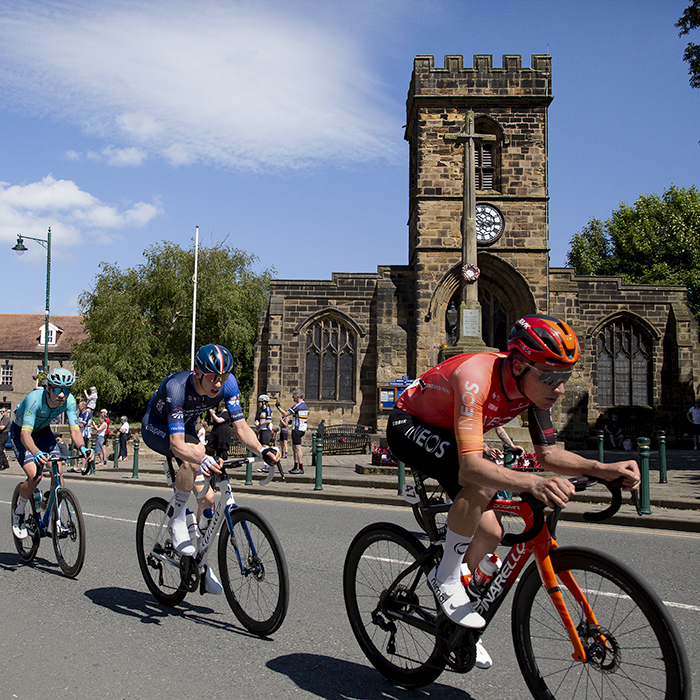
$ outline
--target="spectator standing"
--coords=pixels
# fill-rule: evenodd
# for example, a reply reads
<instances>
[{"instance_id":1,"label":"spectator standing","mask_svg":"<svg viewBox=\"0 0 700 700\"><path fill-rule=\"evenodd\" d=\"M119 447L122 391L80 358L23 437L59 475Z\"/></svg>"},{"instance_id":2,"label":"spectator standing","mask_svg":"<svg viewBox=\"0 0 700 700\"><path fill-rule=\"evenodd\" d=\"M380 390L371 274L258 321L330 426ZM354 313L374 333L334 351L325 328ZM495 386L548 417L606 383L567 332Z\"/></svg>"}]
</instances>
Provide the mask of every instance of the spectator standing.
<instances>
[{"instance_id":1,"label":"spectator standing","mask_svg":"<svg viewBox=\"0 0 700 700\"><path fill-rule=\"evenodd\" d=\"M258 428L259 436L259 440L262 445L270 445L272 436L272 410L269 405L269 396L266 394L261 394L258 399L258 417L255 423Z\"/></svg>"},{"instance_id":2,"label":"spectator standing","mask_svg":"<svg viewBox=\"0 0 700 700\"><path fill-rule=\"evenodd\" d=\"M119 430L119 454L118 461L126 461L127 457L127 443L130 432L130 427L128 421L127 416L121 416L121 424Z\"/></svg>"},{"instance_id":3,"label":"spectator standing","mask_svg":"<svg viewBox=\"0 0 700 700\"><path fill-rule=\"evenodd\" d=\"M231 425L232 419L223 401L219 403L216 411L213 407L209 409L209 414L212 426L207 447L207 454L222 460L227 460L231 439Z\"/></svg>"},{"instance_id":4,"label":"spectator standing","mask_svg":"<svg viewBox=\"0 0 700 700\"><path fill-rule=\"evenodd\" d=\"M105 409L101 409L97 422L93 420L93 425L96 429L96 439L95 454L100 457L101 461L96 466L106 465L106 448L105 444L109 431L110 420Z\"/></svg>"},{"instance_id":5,"label":"spectator standing","mask_svg":"<svg viewBox=\"0 0 700 700\"><path fill-rule=\"evenodd\" d=\"M281 414L279 422L279 436L281 455L283 458L287 458L288 454L288 436L289 416L281 411L279 401L275 404Z\"/></svg>"},{"instance_id":6,"label":"spectator standing","mask_svg":"<svg viewBox=\"0 0 700 700\"><path fill-rule=\"evenodd\" d=\"M5 445L8 439L8 432L11 421L11 417L9 409L3 407L0 411L0 470L9 469L9 462L5 453Z\"/></svg>"},{"instance_id":7,"label":"spectator standing","mask_svg":"<svg viewBox=\"0 0 700 700\"><path fill-rule=\"evenodd\" d=\"M59 448L61 457L62 457L61 462L62 468L65 469L66 468L67 460L70 456L70 450L67 444L60 435L56 435L56 442Z\"/></svg>"},{"instance_id":8,"label":"spectator standing","mask_svg":"<svg viewBox=\"0 0 700 700\"><path fill-rule=\"evenodd\" d=\"M698 450L698 435L700 432L700 399L696 399L693 406L688 410L687 415L688 420L692 423L692 432L694 445L694 449Z\"/></svg>"},{"instance_id":9,"label":"spectator standing","mask_svg":"<svg viewBox=\"0 0 700 700\"><path fill-rule=\"evenodd\" d=\"M295 389L292 393L294 404L291 408L285 411L278 406L283 414L289 416L292 421L292 444L294 463L294 468L288 473L295 474L304 474L303 464L302 439L307 429L309 410L307 405L303 399L303 394L300 389Z\"/></svg>"},{"instance_id":10,"label":"spectator standing","mask_svg":"<svg viewBox=\"0 0 700 700\"><path fill-rule=\"evenodd\" d=\"M85 401L80 401L78 407L78 423L85 446L88 447L90 442L92 429L92 416ZM79 464L75 465L72 470L74 472L81 472L82 468L82 458Z\"/></svg>"},{"instance_id":11,"label":"spectator standing","mask_svg":"<svg viewBox=\"0 0 700 700\"><path fill-rule=\"evenodd\" d=\"M206 445L207 443L206 432L207 428L207 424L204 420L200 418L197 423L197 436L199 440L202 445Z\"/></svg>"},{"instance_id":12,"label":"spectator standing","mask_svg":"<svg viewBox=\"0 0 700 700\"><path fill-rule=\"evenodd\" d=\"M90 412L90 419L94 415L96 407L98 396L97 392L96 387L92 386L90 389L90 393L84 390L84 394L86 398L86 404L87 408Z\"/></svg>"}]
</instances>

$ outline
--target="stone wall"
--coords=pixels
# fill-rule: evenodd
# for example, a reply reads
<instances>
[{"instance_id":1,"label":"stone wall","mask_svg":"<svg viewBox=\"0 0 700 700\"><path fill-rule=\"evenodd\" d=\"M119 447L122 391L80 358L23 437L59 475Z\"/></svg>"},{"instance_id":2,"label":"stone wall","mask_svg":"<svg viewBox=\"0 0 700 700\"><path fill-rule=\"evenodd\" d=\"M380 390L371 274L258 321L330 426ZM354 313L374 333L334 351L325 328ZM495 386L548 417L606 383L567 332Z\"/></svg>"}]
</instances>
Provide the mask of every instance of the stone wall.
<instances>
[{"instance_id":1,"label":"stone wall","mask_svg":"<svg viewBox=\"0 0 700 700\"><path fill-rule=\"evenodd\" d=\"M672 430L675 423L691 404L700 380L697 323L686 305L687 291L684 287L672 286L624 284L621 278L578 276L569 268L551 268L550 273L550 313L565 320L576 330L581 343L582 357L577 365L574 377L567 385L567 395L560 408L564 432L570 440L579 441L585 439L601 414L605 414L611 407L600 403L598 399L597 352L597 338L600 331L608 322L621 315L645 329L652 339L652 358L651 401L647 408L656 426Z\"/></svg>"}]
</instances>

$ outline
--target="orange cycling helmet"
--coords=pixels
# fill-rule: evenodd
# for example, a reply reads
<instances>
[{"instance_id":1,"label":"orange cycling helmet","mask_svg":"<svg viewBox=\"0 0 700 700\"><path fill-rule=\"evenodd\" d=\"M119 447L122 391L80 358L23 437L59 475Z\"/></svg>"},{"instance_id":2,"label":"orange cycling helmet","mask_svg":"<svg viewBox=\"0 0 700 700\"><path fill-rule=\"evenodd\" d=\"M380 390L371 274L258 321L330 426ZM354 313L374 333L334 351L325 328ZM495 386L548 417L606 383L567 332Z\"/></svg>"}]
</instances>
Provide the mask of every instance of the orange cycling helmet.
<instances>
[{"instance_id":1,"label":"orange cycling helmet","mask_svg":"<svg viewBox=\"0 0 700 700\"><path fill-rule=\"evenodd\" d=\"M533 363L543 363L574 366L580 356L580 347L576 334L568 324L554 317L542 314L523 316L514 325L509 336L508 347L509 351L517 350L526 358Z\"/></svg>"}]
</instances>

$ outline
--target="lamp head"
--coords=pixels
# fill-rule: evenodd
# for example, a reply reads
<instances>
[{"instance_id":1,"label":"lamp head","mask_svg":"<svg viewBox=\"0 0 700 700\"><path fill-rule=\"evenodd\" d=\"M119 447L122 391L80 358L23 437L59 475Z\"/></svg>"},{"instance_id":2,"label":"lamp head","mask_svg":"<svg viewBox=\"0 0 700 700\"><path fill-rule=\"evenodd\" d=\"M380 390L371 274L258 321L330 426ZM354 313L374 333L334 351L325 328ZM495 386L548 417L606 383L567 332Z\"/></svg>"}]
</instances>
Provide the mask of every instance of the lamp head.
<instances>
[{"instance_id":1,"label":"lamp head","mask_svg":"<svg viewBox=\"0 0 700 700\"><path fill-rule=\"evenodd\" d=\"M11 249L15 251L20 255L21 255L29 249L23 244L23 239L21 235L22 234L18 234L17 240L17 244Z\"/></svg>"}]
</instances>

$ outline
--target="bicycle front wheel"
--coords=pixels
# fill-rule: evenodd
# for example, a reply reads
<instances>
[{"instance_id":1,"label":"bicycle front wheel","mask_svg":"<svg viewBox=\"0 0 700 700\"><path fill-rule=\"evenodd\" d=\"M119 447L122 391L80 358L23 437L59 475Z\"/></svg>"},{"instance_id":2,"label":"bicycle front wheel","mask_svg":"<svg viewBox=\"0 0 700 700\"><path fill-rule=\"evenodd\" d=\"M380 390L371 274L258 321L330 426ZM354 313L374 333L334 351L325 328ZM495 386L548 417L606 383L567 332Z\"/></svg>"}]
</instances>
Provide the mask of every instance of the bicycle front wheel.
<instances>
[{"instance_id":1,"label":"bicycle front wheel","mask_svg":"<svg viewBox=\"0 0 700 700\"><path fill-rule=\"evenodd\" d=\"M351 627L362 650L375 668L391 681L408 688L425 686L438 678L447 663L438 646L436 620L438 613L438 604L427 582L426 574L420 568L391 588L397 577L424 553L425 548L416 537L399 526L389 523L377 523L366 527L356 536L347 553L344 569L344 594L346 608Z\"/></svg>"},{"instance_id":2,"label":"bicycle front wheel","mask_svg":"<svg viewBox=\"0 0 700 700\"><path fill-rule=\"evenodd\" d=\"M70 490L60 488L52 511L51 520L52 537L55 554L59 565L65 576L72 578L76 577L82 568L85 560L85 529L83 517L77 498Z\"/></svg>"},{"instance_id":3,"label":"bicycle front wheel","mask_svg":"<svg viewBox=\"0 0 700 700\"><path fill-rule=\"evenodd\" d=\"M20 557L25 563L29 563L35 558L40 542L40 535L36 512L34 507L30 499L25 508L25 527L27 531L27 537L21 539L14 536L13 531L13 538L15 546ZM15 510L20 492L21 484L18 484L14 491L11 502L11 517ZM26 511L30 511L28 516Z\"/></svg>"},{"instance_id":4,"label":"bicycle front wheel","mask_svg":"<svg viewBox=\"0 0 700 700\"><path fill-rule=\"evenodd\" d=\"M256 512L239 506L231 511L232 532L225 524L221 531L218 548L218 561L222 584L228 601L236 617L246 629L255 634L263 636L272 634L281 626L287 613L289 597L289 582L286 561L278 538L266 520Z\"/></svg>"},{"instance_id":5,"label":"bicycle front wheel","mask_svg":"<svg viewBox=\"0 0 700 700\"><path fill-rule=\"evenodd\" d=\"M654 591L632 570L608 556L587 548L563 547L552 551L551 558L567 607L587 655L586 663L574 661L571 656L573 648L562 622L542 584L534 563L526 570L517 589L513 603L512 628L515 651L521 671L533 696L538 699L633 698L683 700L690 697L690 673L683 643L674 621ZM591 625L565 585L560 572L569 572L592 608L598 625Z\"/></svg>"},{"instance_id":6,"label":"bicycle front wheel","mask_svg":"<svg viewBox=\"0 0 700 700\"><path fill-rule=\"evenodd\" d=\"M156 599L165 606L174 607L185 598L187 590L181 587L180 556L174 548L168 532L166 511L169 505L163 498L155 497L148 500L142 507L137 520L136 539L137 557L141 571L148 588Z\"/></svg>"}]
</instances>

